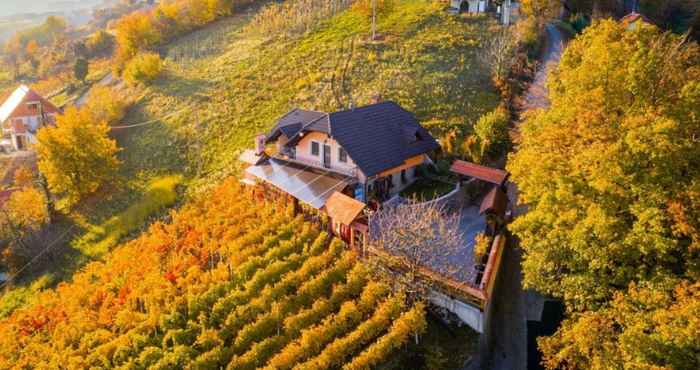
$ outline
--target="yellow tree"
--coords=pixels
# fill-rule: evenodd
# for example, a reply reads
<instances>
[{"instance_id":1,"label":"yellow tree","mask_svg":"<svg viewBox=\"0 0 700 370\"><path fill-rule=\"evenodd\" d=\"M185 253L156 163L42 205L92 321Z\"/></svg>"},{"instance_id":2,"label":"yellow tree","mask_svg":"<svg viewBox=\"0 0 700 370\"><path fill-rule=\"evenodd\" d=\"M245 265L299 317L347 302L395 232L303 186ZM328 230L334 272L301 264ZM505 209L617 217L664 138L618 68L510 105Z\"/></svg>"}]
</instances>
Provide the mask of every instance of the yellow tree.
<instances>
[{"instance_id":1,"label":"yellow tree","mask_svg":"<svg viewBox=\"0 0 700 370\"><path fill-rule=\"evenodd\" d=\"M126 106L123 97L111 88L106 86L97 86L91 89L87 102L83 109L87 109L93 117L96 122L106 122L109 124L113 124L118 122L124 117Z\"/></svg>"},{"instance_id":2,"label":"yellow tree","mask_svg":"<svg viewBox=\"0 0 700 370\"><path fill-rule=\"evenodd\" d=\"M120 19L116 26L116 41L118 46L117 50L116 59L118 69L123 67L126 62L137 54L141 50L146 50L155 47L161 40L161 33L154 25L149 13L139 12L135 12Z\"/></svg>"},{"instance_id":3,"label":"yellow tree","mask_svg":"<svg viewBox=\"0 0 700 370\"><path fill-rule=\"evenodd\" d=\"M36 230L48 221L48 211L46 205L46 200L44 196L40 191L33 187L26 187L12 194L6 205L4 210L6 215L10 218L15 227L23 229Z\"/></svg>"},{"instance_id":4,"label":"yellow tree","mask_svg":"<svg viewBox=\"0 0 700 370\"><path fill-rule=\"evenodd\" d=\"M13 178L15 186L22 188L27 187L32 185L34 180L34 175L31 169L27 166L20 166L14 173Z\"/></svg>"},{"instance_id":5,"label":"yellow tree","mask_svg":"<svg viewBox=\"0 0 700 370\"><path fill-rule=\"evenodd\" d=\"M547 365L552 368L697 368L697 358L678 367L679 358L698 349L675 339L655 341L656 333L669 334L677 327L669 321L659 322L657 327L648 327L657 312L674 308L674 299L658 300L660 306L634 316L630 311L638 294L661 297L672 295L673 283L663 284L659 282L684 280L693 286L700 278L700 227L698 217L700 206L700 140L700 50L696 44L648 25L631 31L617 22L608 20L595 23L568 46L558 67L549 77L551 107L534 114L524 123L519 151L510 158L508 167L520 191L520 201L528 205L528 212L510 225L524 249L524 285L565 300L571 317L555 336L543 342ZM695 344L700 342L699 331L686 330Z\"/></svg>"},{"instance_id":6,"label":"yellow tree","mask_svg":"<svg viewBox=\"0 0 700 370\"><path fill-rule=\"evenodd\" d=\"M700 282L679 281L669 280L654 284L632 285L626 293L617 293L610 305L601 310L578 313L563 323L562 328L552 337L539 339L538 343L544 351L544 364L550 369L584 369L599 370L628 368L643 369L700 369L700 359L697 355L700 349Z\"/></svg>"},{"instance_id":7,"label":"yellow tree","mask_svg":"<svg viewBox=\"0 0 700 370\"><path fill-rule=\"evenodd\" d=\"M524 14L537 20L539 25L542 26L548 20L557 16L562 7L562 0L522 0L522 10Z\"/></svg>"},{"instance_id":8,"label":"yellow tree","mask_svg":"<svg viewBox=\"0 0 700 370\"><path fill-rule=\"evenodd\" d=\"M77 202L84 196L95 192L103 184L114 177L119 165L116 154L119 150L115 141L108 137L109 128L106 122L95 121L92 115L86 110L81 110L71 107L62 115L58 117L56 126L44 128L39 131L37 148L39 169L46 177L50 189L53 193L66 196L70 204Z\"/></svg>"}]
</instances>

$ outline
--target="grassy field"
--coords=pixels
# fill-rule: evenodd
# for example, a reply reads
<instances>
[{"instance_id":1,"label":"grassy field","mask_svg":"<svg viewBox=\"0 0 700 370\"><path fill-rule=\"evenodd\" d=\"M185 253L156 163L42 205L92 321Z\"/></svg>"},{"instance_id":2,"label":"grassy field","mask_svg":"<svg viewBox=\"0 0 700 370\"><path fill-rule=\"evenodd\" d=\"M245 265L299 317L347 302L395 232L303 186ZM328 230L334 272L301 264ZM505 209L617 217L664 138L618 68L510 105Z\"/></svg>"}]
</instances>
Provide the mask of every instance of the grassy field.
<instances>
[{"instance_id":1,"label":"grassy field","mask_svg":"<svg viewBox=\"0 0 700 370\"><path fill-rule=\"evenodd\" d=\"M99 258L105 254L121 240L132 232L141 228L148 223L149 217L174 204L178 198L176 188L182 181L182 176L164 176L153 180L149 185L146 193L139 202L133 203L124 211L112 217L100 225L87 225L87 233L72 242L72 246L88 258Z\"/></svg>"},{"instance_id":2,"label":"grassy field","mask_svg":"<svg viewBox=\"0 0 700 370\"><path fill-rule=\"evenodd\" d=\"M297 38L264 37L241 31L250 17L242 16L226 19L177 41L162 50L167 57L167 72L154 85L139 92L143 97L128 118L132 123L162 118L157 132L173 142L170 150L185 154L184 162L190 173L199 174L200 168L206 183L237 171L236 159L241 149L251 146L253 135L271 127L280 116L296 106L327 111L341 108L332 95L331 79L339 63L348 59L348 52L339 56L339 49L349 50L353 39L355 47L348 74L354 102L359 105L367 103L377 93L400 104L412 112L437 135L455 127L465 130L483 113L494 108L500 99L491 84L488 73L476 58L478 47L495 26L486 17L453 17L445 14L440 5L420 0L402 1L390 15L378 20L382 41L368 43L369 19L353 10L345 11ZM163 157L177 154L168 152L151 153Z\"/></svg>"}]
</instances>

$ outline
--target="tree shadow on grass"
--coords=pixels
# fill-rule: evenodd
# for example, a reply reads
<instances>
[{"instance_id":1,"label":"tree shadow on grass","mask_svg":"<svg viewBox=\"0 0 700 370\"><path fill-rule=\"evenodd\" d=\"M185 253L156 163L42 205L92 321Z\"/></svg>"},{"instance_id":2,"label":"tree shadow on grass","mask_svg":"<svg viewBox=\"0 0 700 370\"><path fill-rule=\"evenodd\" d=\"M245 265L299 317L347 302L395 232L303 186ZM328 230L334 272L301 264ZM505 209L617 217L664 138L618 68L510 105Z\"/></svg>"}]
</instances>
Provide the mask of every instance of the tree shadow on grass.
<instances>
[{"instance_id":1,"label":"tree shadow on grass","mask_svg":"<svg viewBox=\"0 0 700 370\"><path fill-rule=\"evenodd\" d=\"M205 92L210 90L212 85L211 81L202 79L185 77L172 71L165 70L152 87L156 92L169 97L195 99L200 101L209 99Z\"/></svg>"}]
</instances>

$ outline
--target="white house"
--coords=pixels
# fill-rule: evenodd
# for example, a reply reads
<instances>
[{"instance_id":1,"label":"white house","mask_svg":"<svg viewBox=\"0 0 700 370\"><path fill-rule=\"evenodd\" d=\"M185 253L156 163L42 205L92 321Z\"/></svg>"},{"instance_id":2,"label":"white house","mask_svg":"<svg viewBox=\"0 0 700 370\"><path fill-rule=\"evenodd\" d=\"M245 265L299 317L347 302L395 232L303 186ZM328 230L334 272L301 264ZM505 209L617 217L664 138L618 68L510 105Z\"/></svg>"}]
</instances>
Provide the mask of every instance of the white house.
<instances>
[{"instance_id":1,"label":"white house","mask_svg":"<svg viewBox=\"0 0 700 370\"><path fill-rule=\"evenodd\" d=\"M519 3L514 0L451 0L450 3L451 8L462 10L472 14L484 13L488 12L495 13L501 23L507 25L514 23L517 19L519 12Z\"/></svg>"},{"instance_id":2,"label":"white house","mask_svg":"<svg viewBox=\"0 0 700 370\"><path fill-rule=\"evenodd\" d=\"M26 86L22 85L14 91L0 107L0 126L2 129L2 138L0 141L0 148L5 151L20 151L29 150L31 145L36 143L36 133L38 129L46 125L54 124L56 115L60 112L58 108L40 95Z\"/></svg>"}]
</instances>

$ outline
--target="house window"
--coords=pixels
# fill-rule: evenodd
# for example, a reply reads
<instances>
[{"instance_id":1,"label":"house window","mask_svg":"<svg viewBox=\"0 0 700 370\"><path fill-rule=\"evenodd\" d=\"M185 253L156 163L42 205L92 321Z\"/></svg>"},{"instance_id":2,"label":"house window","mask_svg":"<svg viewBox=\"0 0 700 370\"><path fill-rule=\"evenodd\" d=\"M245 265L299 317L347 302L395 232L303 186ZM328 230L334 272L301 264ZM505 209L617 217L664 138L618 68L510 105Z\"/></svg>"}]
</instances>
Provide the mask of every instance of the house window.
<instances>
[{"instance_id":1,"label":"house window","mask_svg":"<svg viewBox=\"0 0 700 370\"><path fill-rule=\"evenodd\" d=\"M313 141L311 143L311 155L315 156L319 156L320 154L320 146L319 142Z\"/></svg>"},{"instance_id":2,"label":"house window","mask_svg":"<svg viewBox=\"0 0 700 370\"><path fill-rule=\"evenodd\" d=\"M405 169L401 171L401 180L402 184L406 184L407 182L406 171Z\"/></svg>"},{"instance_id":3,"label":"house window","mask_svg":"<svg viewBox=\"0 0 700 370\"><path fill-rule=\"evenodd\" d=\"M338 150L338 154L339 162L346 163L347 163L347 153L343 148L339 148Z\"/></svg>"}]
</instances>

